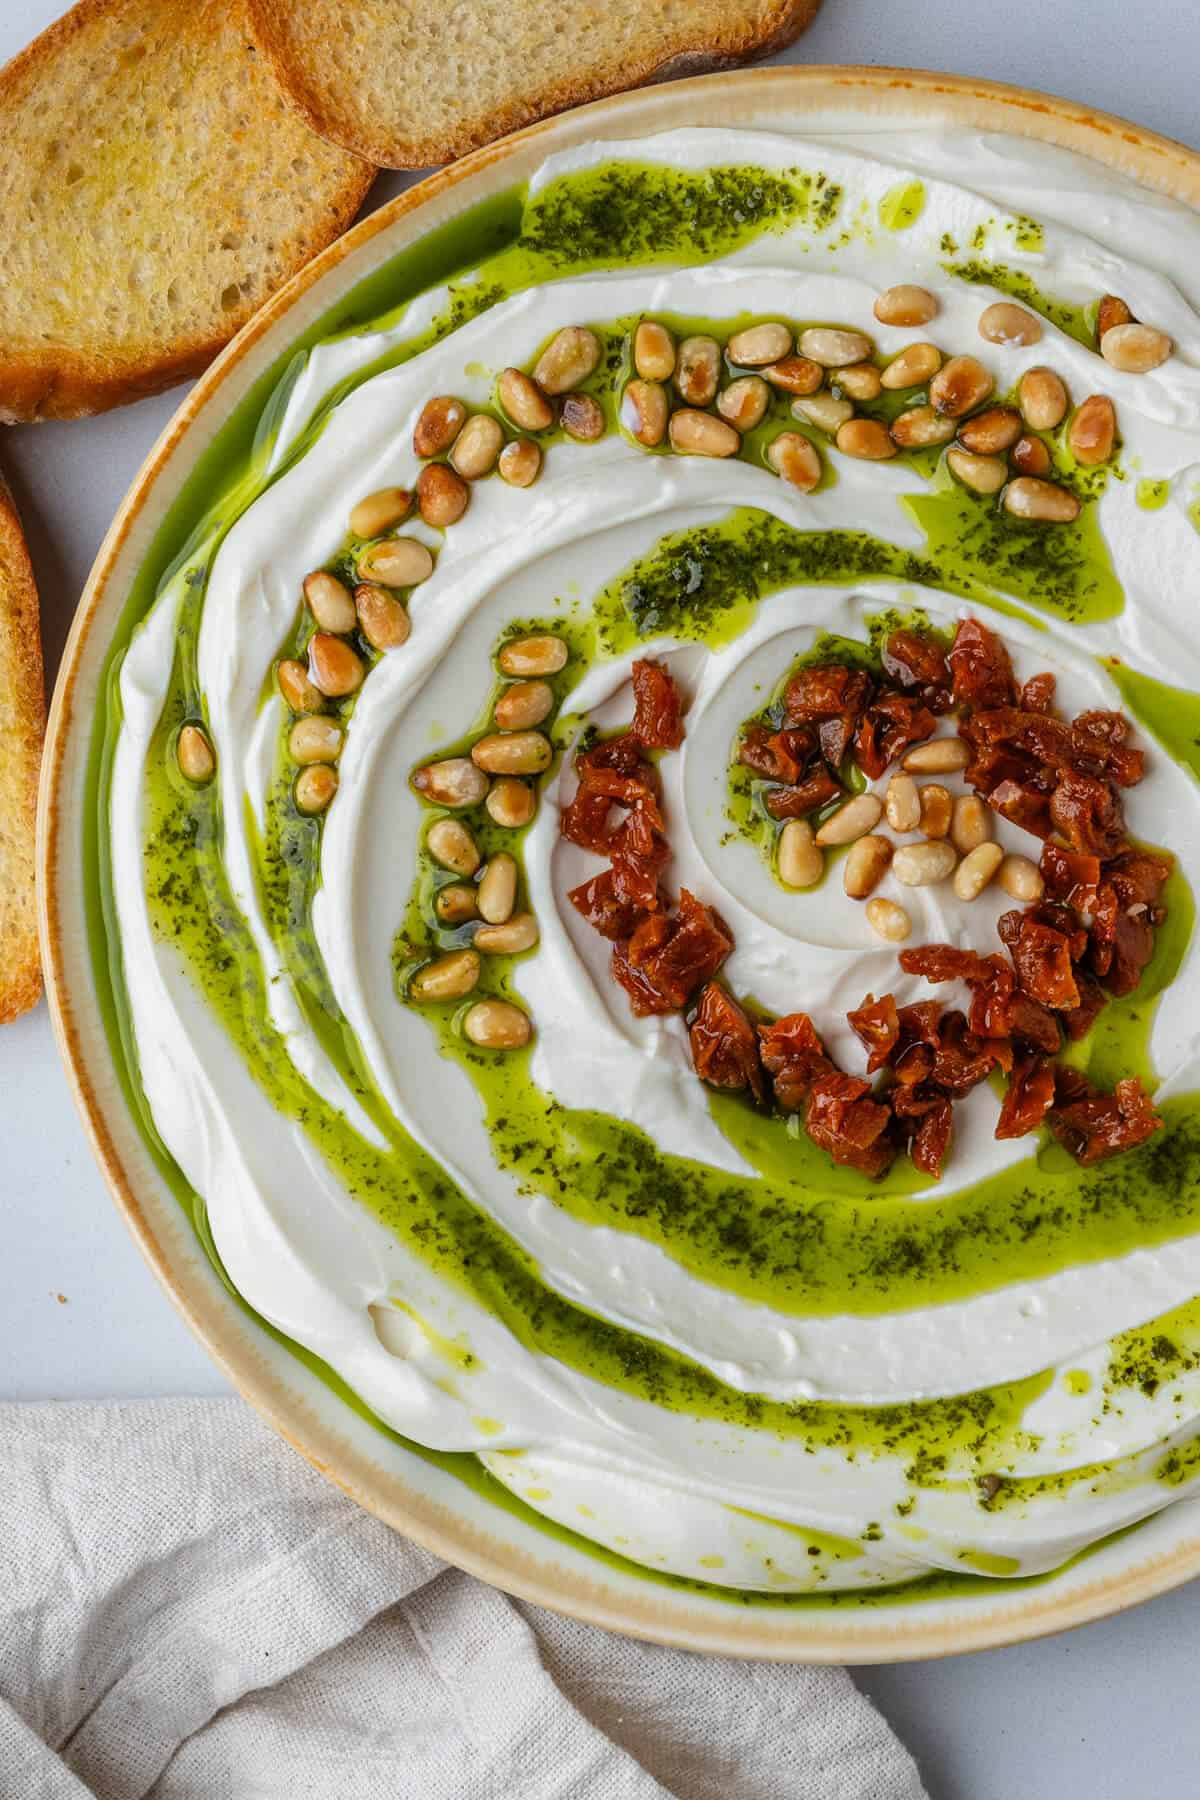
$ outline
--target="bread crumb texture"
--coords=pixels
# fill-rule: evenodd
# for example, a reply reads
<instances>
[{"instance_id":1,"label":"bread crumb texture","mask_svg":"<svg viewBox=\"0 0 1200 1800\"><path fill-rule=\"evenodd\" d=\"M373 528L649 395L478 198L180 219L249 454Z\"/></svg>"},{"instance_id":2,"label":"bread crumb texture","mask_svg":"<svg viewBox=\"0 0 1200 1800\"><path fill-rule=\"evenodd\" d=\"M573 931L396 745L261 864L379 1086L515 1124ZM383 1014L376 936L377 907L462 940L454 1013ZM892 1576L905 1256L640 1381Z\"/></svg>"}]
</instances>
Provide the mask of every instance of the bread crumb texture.
<instances>
[{"instance_id":1,"label":"bread crumb texture","mask_svg":"<svg viewBox=\"0 0 1200 1800\"><path fill-rule=\"evenodd\" d=\"M43 677L38 624L38 600L31 566L12 499L0 477L0 1023L7 1022L36 1003L41 991L35 900L35 822L38 772L44 723Z\"/></svg>"}]
</instances>

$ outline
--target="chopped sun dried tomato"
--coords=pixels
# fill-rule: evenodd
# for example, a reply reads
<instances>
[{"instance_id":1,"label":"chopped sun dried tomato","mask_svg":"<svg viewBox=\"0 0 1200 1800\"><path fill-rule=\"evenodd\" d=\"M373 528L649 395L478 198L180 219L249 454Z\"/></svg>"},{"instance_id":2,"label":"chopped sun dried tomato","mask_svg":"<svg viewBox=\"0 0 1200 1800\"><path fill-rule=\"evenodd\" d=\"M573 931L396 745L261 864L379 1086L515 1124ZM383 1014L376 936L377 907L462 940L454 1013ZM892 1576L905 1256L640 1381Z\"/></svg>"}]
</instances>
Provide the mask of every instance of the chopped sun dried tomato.
<instances>
[{"instance_id":1,"label":"chopped sun dried tomato","mask_svg":"<svg viewBox=\"0 0 1200 1800\"><path fill-rule=\"evenodd\" d=\"M1120 904L1125 907L1143 904L1153 908L1158 905L1162 888L1172 872L1173 860L1169 857L1129 848L1105 864L1104 876L1113 886Z\"/></svg>"},{"instance_id":2,"label":"chopped sun dried tomato","mask_svg":"<svg viewBox=\"0 0 1200 1800\"><path fill-rule=\"evenodd\" d=\"M742 737L738 751L738 761L766 780L794 785L817 750L816 733L807 726L772 732L763 725L749 727Z\"/></svg>"},{"instance_id":3,"label":"chopped sun dried tomato","mask_svg":"<svg viewBox=\"0 0 1200 1800\"><path fill-rule=\"evenodd\" d=\"M654 749L675 749L683 742L682 701L673 676L660 664L648 659L639 659L632 664L632 679L635 707L631 733L644 747Z\"/></svg>"},{"instance_id":4,"label":"chopped sun dried tomato","mask_svg":"<svg viewBox=\"0 0 1200 1800\"><path fill-rule=\"evenodd\" d=\"M997 1064L998 1058L989 1040L979 1037L969 1029L964 1015L956 1010L945 1014L939 1024L939 1040L934 1049L932 1066L929 1078L935 1086L954 1098L960 1098L988 1077Z\"/></svg>"},{"instance_id":5,"label":"chopped sun dried tomato","mask_svg":"<svg viewBox=\"0 0 1200 1800\"><path fill-rule=\"evenodd\" d=\"M616 804L627 806L644 805L649 816L660 829L662 823L658 803L658 783L652 765L642 764L635 773L627 774L615 769L601 768L588 770L582 785L590 793L604 795Z\"/></svg>"},{"instance_id":6,"label":"chopped sun dried tomato","mask_svg":"<svg viewBox=\"0 0 1200 1800\"><path fill-rule=\"evenodd\" d=\"M1029 712L1050 713L1053 708L1056 691L1056 676L1049 672L1042 672L1032 677L1024 683L1020 691L1019 702L1022 709Z\"/></svg>"},{"instance_id":7,"label":"chopped sun dried tomato","mask_svg":"<svg viewBox=\"0 0 1200 1800\"><path fill-rule=\"evenodd\" d=\"M793 1113L800 1110L815 1080L834 1071L834 1066L826 1054L821 1040L807 1014L798 1012L785 1016L772 1024L758 1026L762 1062L773 1082L776 1100L782 1110Z\"/></svg>"},{"instance_id":8,"label":"chopped sun dried tomato","mask_svg":"<svg viewBox=\"0 0 1200 1800\"><path fill-rule=\"evenodd\" d=\"M1051 826L1051 811L1048 796L1017 780L1003 780L988 793L989 806L1022 829L1042 838L1049 836Z\"/></svg>"},{"instance_id":9,"label":"chopped sun dried tomato","mask_svg":"<svg viewBox=\"0 0 1200 1800\"><path fill-rule=\"evenodd\" d=\"M1100 875L1099 858L1071 851L1053 840L1047 840L1043 847L1039 865L1047 893L1052 899L1068 903L1083 911L1091 911L1095 901Z\"/></svg>"},{"instance_id":10,"label":"chopped sun dried tomato","mask_svg":"<svg viewBox=\"0 0 1200 1800\"><path fill-rule=\"evenodd\" d=\"M872 679L866 671L837 664L823 664L803 667L794 674L788 683L785 695L785 706L790 724L847 715L854 719L866 708L873 689Z\"/></svg>"},{"instance_id":11,"label":"chopped sun dried tomato","mask_svg":"<svg viewBox=\"0 0 1200 1800\"><path fill-rule=\"evenodd\" d=\"M659 911L661 904L658 891L659 876L670 858L670 847L646 807L639 805L629 811L621 824L610 836L609 845L616 894L644 911Z\"/></svg>"},{"instance_id":12,"label":"chopped sun dried tomato","mask_svg":"<svg viewBox=\"0 0 1200 1800\"><path fill-rule=\"evenodd\" d=\"M1061 1029L1056 1015L1042 1003L1022 993L1014 993L1007 1004L1007 1035L1051 1055L1056 1054L1061 1047Z\"/></svg>"},{"instance_id":13,"label":"chopped sun dried tomato","mask_svg":"<svg viewBox=\"0 0 1200 1800\"><path fill-rule=\"evenodd\" d=\"M1123 843L1125 828L1120 801L1108 785L1092 777L1066 771L1055 788L1049 803L1049 814L1052 824L1072 849L1088 854L1106 857L1114 855Z\"/></svg>"},{"instance_id":14,"label":"chopped sun dried tomato","mask_svg":"<svg viewBox=\"0 0 1200 1800\"><path fill-rule=\"evenodd\" d=\"M977 619L968 618L959 622L953 645L947 658L952 672L954 700L957 704L978 708L1012 705L1016 695L1016 685L1008 652L1001 640Z\"/></svg>"},{"instance_id":15,"label":"chopped sun dried tomato","mask_svg":"<svg viewBox=\"0 0 1200 1800\"><path fill-rule=\"evenodd\" d=\"M904 629L890 633L882 652L882 664L887 675L903 689L923 689L922 697L935 712L947 711L951 678L942 645L930 634Z\"/></svg>"},{"instance_id":16,"label":"chopped sun dried tomato","mask_svg":"<svg viewBox=\"0 0 1200 1800\"><path fill-rule=\"evenodd\" d=\"M1056 1076L1055 1102L1048 1116L1052 1131L1081 1165L1087 1166L1142 1143L1164 1126L1137 1077L1119 1081L1112 1095L1097 1090L1075 1070L1059 1069Z\"/></svg>"},{"instance_id":17,"label":"chopped sun dried tomato","mask_svg":"<svg viewBox=\"0 0 1200 1800\"><path fill-rule=\"evenodd\" d=\"M1134 992L1140 983L1142 973L1154 954L1154 930L1146 913L1120 911L1117 915L1111 962L1104 979L1110 994L1119 997Z\"/></svg>"},{"instance_id":18,"label":"chopped sun dried tomato","mask_svg":"<svg viewBox=\"0 0 1200 1800\"><path fill-rule=\"evenodd\" d=\"M882 1175L894 1160L896 1146L890 1135L892 1115L889 1107L869 1098L868 1084L859 1078L836 1072L820 1077L813 1087L805 1116L805 1130L814 1143L829 1154L835 1162L874 1177Z\"/></svg>"},{"instance_id":19,"label":"chopped sun dried tomato","mask_svg":"<svg viewBox=\"0 0 1200 1800\"><path fill-rule=\"evenodd\" d=\"M659 1004L638 1006L644 995L630 991L635 1013L680 1010L699 986L713 978L733 947L730 935L717 915L685 889L680 894L677 911L665 918L660 914L651 914L635 931L626 951L626 962L639 978L639 987L647 988L656 996Z\"/></svg>"},{"instance_id":20,"label":"chopped sun dried tomato","mask_svg":"<svg viewBox=\"0 0 1200 1800\"><path fill-rule=\"evenodd\" d=\"M761 1104L765 1096L765 1082L755 1030L743 1009L718 983L710 981L700 994L696 1013L689 1030L692 1058L698 1076L710 1085L737 1090L749 1087Z\"/></svg>"},{"instance_id":21,"label":"chopped sun dried tomato","mask_svg":"<svg viewBox=\"0 0 1200 1800\"><path fill-rule=\"evenodd\" d=\"M609 834L607 825L613 801L606 795L598 793L581 784L570 803L562 811L560 822L561 835L583 848L601 853L607 852Z\"/></svg>"},{"instance_id":22,"label":"chopped sun dried tomato","mask_svg":"<svg viewBox=\"0 0 1200 1800\"><path fill-rule=\"evenodd\" d=\"M640 743L629 731L610 738L597 741L588 748L577 752L574 761L574 767L581 781L585 781L591 771L614 770L627 775L635 774L644 767L645 761Z\"/></svg>"},{"instance_id":23,"label":"chopped sun dried tomato","mask_svg":"<svg viewBox=\"0 0 1200 1800\"><path fill-rule=\"evenodd\" d=\"M820 768L796 785L772 788L764 796L764 805L770 816L778 820L801 817L815 811L843 793L842 787L824 768Z\"/></svg>"},{"instance_id":24,"label":"chopped sun dried tomato","mask_svg":"<svg viewBox=\"0 0 1200 1800\"><path fill-rule=\"evenodd\" d=\"M1078 1005L1062 1012L1062 1023L1069 1041L1075 1042L1086 1036L1107 1003L1107 997L1099 982L1084 970L1076 968L1075 977L1080 997Z\"/></svg>"},{"instance_id":25,"label":"chopped sun dried tomato","mask_svg":"<svg viewBox=\"0 0 1200 1800\"><path fill-rule=\"evenodd\" d=\"M877 1000L870 994L858 1008L846 1014L849 1024L869 1052L867 1068L869 1073L874 1073L886 1064L901 1035L900 1021L894 997L889 994Z\"/></svg>"},{"instance_id":26,"label":"chopped sun dried tomato","mask_svg":"<svg viewBox=\"0 0 1200 1800\"><path fill-rule=\"evenodd\" d=\"M1145 767L1144 753L1127 745L1131 726L1124 715L1116 711L1098 710L1079 714L1070 726L1073 764L1082 773L1106 778L1123 787L1134 786L1143 779Z\"/></svg>"},{"instance_id":27,"label":"chopped sun dried tomato","mask_svg":"<svg viewBox=\"0 0 1200 1800\"><path fill-rule=\"evenodd\" d=\"M629 942L622 941L614 944L610 966L613 977L629 996L632 1012L638 1017L667 1013L677 1010L673 1002L661 993L641 970L633 966L629 959Z\"/></svg>"},{"instance_id":28,"label":"chopped sun dried tomato","mask_svg":"<svg viewBox=\"0 0 1200 1800\"><path fill-rule=\"evenodd\" d=\"M934 1180L940 1180L949 1150L953 1131L953 1110L950 1100L934 1091L910 1139L909 1152L914 1167Z\"/></svg>"},{"instance_id":29,"label":"chopped sun dried tomato","mask_svg":"<svg viewBox=\"0 0 1200 1800\"><path fill-rule=\"evenodd\" d=\"M1022 1055L1014 1065L995 1130L995 1138L1010 1139L1027 1135L1041 1124L1055 1101L1055 1069L1047 1059L1038 1055Z\"/></svg>"},{"instance_id":30,"label":"chopped sun dried tomato","mask_svg":"<svg viewBox=\"0 0 1200 1800\"><path fill-rule=\"evenodd\" d=\"M994 977L997 968L1008 974L1007 967L998 955L985 956L947 944L930 944L900 951L898 961L905 972L923 977L934 983L960 979L972 984L988 981ZM905 1013L914 1012L916 1008L906 1008Z\"/></svg>"},{"instance_id":31,"label":"chopped sun dried tomato","mask_svg":"<svg viewBox=\"0 0 1200 1800\"><path fill-rule=\"evenodd\" d=\"M1005 914L1005 919L1016 920L1016 930L1009 947L1020 984L1026 995L1053 1009L1070 1009L1079 1005L1080 995L1073 972L1070 937L1044 923L1030 912Z\"/></svg>"},{"instance_id":32,"label":"chopped sun dried tomato","mask_svg":"<svg viewBox=\"0 0 1200 1800\"><path fill-rule=\"evenodd\" d=\"M642 910L618 892L612 870L604 870L568 893L567 898L589 925L611 942L630 938L643 916Z\"/></svg>"},{"instance_id":33,"label":"chopped sun dried tomato","mask_svg":"<svg viewBox=\"0 0 1200 1800\"><path fill-rule=\"evenodd\" d=\"M868 779L877 779L909 746L932 736L937 727L934 713L918 699L895 693L880 695L865 712L859 722L854 739L855 759Z\"/></svg>"}]
</instances>

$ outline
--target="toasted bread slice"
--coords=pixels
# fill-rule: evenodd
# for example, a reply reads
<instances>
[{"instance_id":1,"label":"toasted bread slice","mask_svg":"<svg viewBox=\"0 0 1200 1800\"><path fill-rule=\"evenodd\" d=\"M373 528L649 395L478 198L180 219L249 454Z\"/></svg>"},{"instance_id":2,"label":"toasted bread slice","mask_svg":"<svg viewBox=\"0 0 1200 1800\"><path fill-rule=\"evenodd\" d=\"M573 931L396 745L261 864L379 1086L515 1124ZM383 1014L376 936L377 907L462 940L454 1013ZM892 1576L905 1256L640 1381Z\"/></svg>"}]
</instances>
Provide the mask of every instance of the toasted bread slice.
<instances>
[{"instance_id":1,"label":"toasted bread slice","mask_svg":"<svg viewBox=\"0 0 1200 1800\"><path fill-rule=\"evenodd\" d=\"M360 206L374 172L361 159L333 147L308 130L284 100L248 36L242 0L84 0L0 71L0 418L7 422L93 413L136 398L198 372L279 285L345 228Z\"/></svg>"},{"instance_id":2,"label":"toasted bread slice","mask_svg":"<svg viewBox=\"0 0 1200 1800\"><path fill-rule=\"evenodd\" d=\"M302 118L327 139L384 167L415 168L445 162L551 113L645 83L732 65L780 50L808 26L820 0L596 0L354 0L247 0L252 31L271 67Z\"/></svg>"},{"instance_id":3,"label":"toasted bread slice","mask_svg":"<svg viewBox=\"0 0 1200 1800\"><path fill-rule=\"evenodd\" d=\"M0 1023L7 1022L36 1003L41 991L34 891L34 843L37 783L44 718L43 676L39 634L38 599L29 557L12 497L0 476Z\"/></svg>"}]
</instances>

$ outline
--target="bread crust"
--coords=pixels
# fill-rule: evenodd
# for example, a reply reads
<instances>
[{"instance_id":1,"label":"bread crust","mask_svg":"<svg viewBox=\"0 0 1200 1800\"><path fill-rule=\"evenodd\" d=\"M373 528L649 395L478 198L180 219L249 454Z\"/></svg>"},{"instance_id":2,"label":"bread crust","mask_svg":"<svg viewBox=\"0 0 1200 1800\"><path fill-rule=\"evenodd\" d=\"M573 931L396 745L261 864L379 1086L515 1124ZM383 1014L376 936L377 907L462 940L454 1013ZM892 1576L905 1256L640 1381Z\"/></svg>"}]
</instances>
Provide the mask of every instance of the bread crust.
<instances>
[{"instance_id":1,"label":"bread crust","mask_svg":"<svg viewBox=\"0 0 1200 1800\"><path fill-rule=\"evenodd\" d=\"M40 754L45 722L45 711L38 597L31 563L12 495L0 473L0 1024L12 1020L36 1004L42 990L35 901L35 827Z\"/></svg>"},{"instance_id":2,"label":"bread crust","mask_svg":"<svg viewBox=\"0 0 1200 1800\"><path fill-rule=\"evenodd\" d=\"M248 19L254 40L291 105L310 128L330 142L383 168L412 169L444 164L551 115L640 86L727 69L763 59L787 47L807 28L819 9L820 0L775 0L767 30L731 32L727 41L707 46L683 47L662 57L625 58L605 75L586 81L574 77L535 83L483 118L463 116L460 128L452 134L419 138L365 132L349 113L339 113L326 86L315 82L298 56L288 27L304 0L247 0Z\"/></svg>"}]
</instances>

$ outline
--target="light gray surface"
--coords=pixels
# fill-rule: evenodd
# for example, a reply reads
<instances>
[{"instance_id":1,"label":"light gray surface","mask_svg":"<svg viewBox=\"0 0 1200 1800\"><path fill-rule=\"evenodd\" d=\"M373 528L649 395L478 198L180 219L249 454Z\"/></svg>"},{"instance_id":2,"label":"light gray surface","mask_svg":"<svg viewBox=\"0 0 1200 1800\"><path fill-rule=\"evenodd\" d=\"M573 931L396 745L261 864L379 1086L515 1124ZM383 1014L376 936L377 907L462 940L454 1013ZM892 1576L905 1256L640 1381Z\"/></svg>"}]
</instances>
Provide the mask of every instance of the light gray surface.
<instances>
[{"instance_id":1,"label":"light gray surface","mask_svg":"<svg viewBox=\"0 0 1200 1800\"><path fill-rule=\"evenodd\" d=\"M1119 1618L1047 1642L947 1662L866 1670L859 1677L918 1756L933 1800L1181 1800L1200 1791L1200 1711L1194 1701L1195 1670L1200 1664L1200 1592L1194 1586ZM225 1391L224 1380L160 1294L107 1197L71 1105L44 1007L0 1034L0 1395L13 1398L210 1394ZM1047 88L1195 142L1200 23L1194 10L1175 1L1072 0L1053 8L954 0L828 0L815 26L787 60L924 66ZM92 421L15 429L0 437L0 450L23 510L42 592L48 665L52 673L87 571L118 500L180 397L178 392ZM0 61L54 17L57 0L0 0Z\"/></svg>"}]
</instances>

